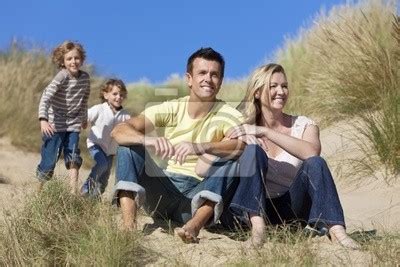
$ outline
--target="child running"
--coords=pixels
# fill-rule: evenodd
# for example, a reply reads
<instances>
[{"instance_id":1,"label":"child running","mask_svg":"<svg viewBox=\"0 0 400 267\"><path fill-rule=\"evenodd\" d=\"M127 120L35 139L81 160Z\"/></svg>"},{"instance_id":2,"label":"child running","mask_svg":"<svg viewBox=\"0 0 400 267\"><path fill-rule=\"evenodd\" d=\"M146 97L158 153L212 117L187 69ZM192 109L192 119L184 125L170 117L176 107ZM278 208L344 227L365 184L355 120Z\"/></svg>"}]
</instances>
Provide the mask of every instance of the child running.
<instances>
[{"instance_id":1,"label":"child running","mask_svg":"<svg viewBox=\"0 0 400 267\"><path fill-rule=\"evenodd\" d=\"M88 150L95 163L87 179L84 183L81 189L81 193L83 196L100 197L104 192L108 182L112 165L113 157L116 153L118 144L111 138L111 132L116 124L128 120L131 116L122 108L122 103L127 96L127 90L124 84L121 80L114 79L110 79L102 86L100 93L101 104L96 105L90 108L88 112L88 122L91 126L87 141Z\"/></svg>"},{"instance_id":2,"label":"child running","mask_svg":"<svg viewBox=\"0 0 400 267\"><path fill-rule=\"evenodd\" d=\"M45 89L40 100L39 109L39 118L43 144L41 150L41 160L37 168L36 175L40 182L39 190L41 189L45 181L49 180L53 174L55 166L61 152L63 152L65 165L69 172L71 193L77 194L77 184L79 171L82 161L78 144L81 128L86 128L87 122L87 103L90 91L90 78L88 74L80 69L85 59L85 51L81 44L69 41L65 41L54 49L52 53L52 60L60 70Z\"/></svg>"}]
</instances>

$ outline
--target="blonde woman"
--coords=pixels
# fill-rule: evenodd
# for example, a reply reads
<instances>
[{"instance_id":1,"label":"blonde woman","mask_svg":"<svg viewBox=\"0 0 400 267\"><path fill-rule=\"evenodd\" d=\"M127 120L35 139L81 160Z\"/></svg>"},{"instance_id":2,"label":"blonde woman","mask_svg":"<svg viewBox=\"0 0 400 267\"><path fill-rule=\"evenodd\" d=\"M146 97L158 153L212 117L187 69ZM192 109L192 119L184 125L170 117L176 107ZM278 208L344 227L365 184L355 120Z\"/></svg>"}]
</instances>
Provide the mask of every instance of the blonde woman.
<instances>
[{"instance_id":1,"label":"blonde woman","mask_svg":"<svg viewBox=\"0 0 400 267\"><path fill-rule=\"evenodd\" d=\"M349 248L358 249L359 245L346 234L343 211L331 173L324 159L320 157L321 145L319 135L319 129L315 122L304 116L294 116L282 112L289 97L289 88L285 72L282 66L275 64L269 64L257 68L252 74L248 83L246 96L240 107L246 119L246 124L234 128L227 137L241 139L248 145L244 153L252 154L254 159L240 166L240 182L237 190L230 204L230 209L235 216L249 219L252 229L252 236L249 242L256 246L262 246L265 228L265 220L272 224L299 221L320 231L326 230L331 240Z\"/></svg>"}]
</instances>

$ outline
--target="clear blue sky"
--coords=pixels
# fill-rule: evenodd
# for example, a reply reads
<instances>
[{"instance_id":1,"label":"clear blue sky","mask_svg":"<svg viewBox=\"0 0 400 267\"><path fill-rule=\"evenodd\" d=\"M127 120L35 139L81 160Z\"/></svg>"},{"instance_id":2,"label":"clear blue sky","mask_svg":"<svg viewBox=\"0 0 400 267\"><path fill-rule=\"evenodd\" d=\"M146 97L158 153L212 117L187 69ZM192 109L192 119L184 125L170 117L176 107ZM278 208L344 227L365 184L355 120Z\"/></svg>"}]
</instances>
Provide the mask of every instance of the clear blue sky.
<instances>
[{"instance_id":1,"label":"clear blue sky","mask_svg":"<svg viewBox=\"0 0 400 267\"><path fill-rule=\"evenodd\" d=\"M80 41L87 51L87 62L95 65L99 74L116 76L127 82L133 82L145 78L154 83L159 83L165 80L173 73L184 75L187 57L199 47L210 46L222 53L226 61L226 76L232 78L246 77L252 69L271 57L276 49L282 46L286 36L295 36L301 26L308 25L321 8L328 10L334 5L343 4L345 0L306 0L302 1L292 0L249 0L245 1L233 0L204 0L200 1L184 0L123 0L105 1L41 0L35 1L3 0L1 4L0 27L0 48L6 48L13 37L41 45L49 49L67 39Z\"/></svg>"}]
</instances>

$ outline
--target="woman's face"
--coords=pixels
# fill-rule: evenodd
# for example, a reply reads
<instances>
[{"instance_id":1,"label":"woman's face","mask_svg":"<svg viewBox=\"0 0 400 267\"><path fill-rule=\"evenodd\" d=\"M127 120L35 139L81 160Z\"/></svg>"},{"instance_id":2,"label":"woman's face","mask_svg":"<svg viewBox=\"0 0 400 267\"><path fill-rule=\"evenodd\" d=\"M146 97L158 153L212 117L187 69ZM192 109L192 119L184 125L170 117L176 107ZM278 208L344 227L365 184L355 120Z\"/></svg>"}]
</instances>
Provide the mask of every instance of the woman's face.
<instances>
[{"instance_id":1,"label":"woman's face","mask_svg":"<svg viewBox=\"0 0 400 267\"><path fill-rule=\"evenodd\" d=\"M270 82L270 90L263 90L261 97L262 103L262 104L267 106L272 110L282 110L284 107L287 101L289 93L287 80L284 74L280 72L277 72L272 74Z\"/></svg>"}]
</instances>

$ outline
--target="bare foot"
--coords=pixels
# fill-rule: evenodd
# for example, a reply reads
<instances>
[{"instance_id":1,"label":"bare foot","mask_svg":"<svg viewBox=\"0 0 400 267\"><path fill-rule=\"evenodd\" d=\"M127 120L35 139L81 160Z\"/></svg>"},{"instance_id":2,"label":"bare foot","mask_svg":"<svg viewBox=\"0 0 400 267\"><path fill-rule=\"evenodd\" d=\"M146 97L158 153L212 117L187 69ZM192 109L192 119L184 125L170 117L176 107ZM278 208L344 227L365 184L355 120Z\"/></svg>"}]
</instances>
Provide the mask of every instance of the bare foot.
<instances>
[{"instance_id":1,"label":"bare foot","mask_svg":"<svg viewBox=\"0 0 400 267\"><path fill-rule=\"evenodd\" d=\"M332 241L332 242L337 243L346 248L356 250L361 249L361 246L345 232L345 228L341 225L335 225L331 227L330 226L329 233L330 237Z\"/></svg>"},{"instance_id":2,"label":"bare foot","mask_svg":"<svg viewBox=\"0 0 400 267\"><path fill-rule=\"evenodd\" d=\"M265 229L263 226L262 228L253 226L252 230L251 231L251 237L247 240L244 243L244 247L248 249L253 249L253 248L257 249L263 247L263 245L265 242Z\"/></svg>"},{"instance_id":3,"label":"bare foot","mask_svg":"<svg viewBox=\"0 0 400 267\"><path fill-rule=\"evenodd\" d=\"M265 241L265 222L263 218L262 217L255 214L249 214L250 218L250 221L252 225L251 230L251 237L246 241L245 242L244 246L249 249L256 248L261 248L263 245Z\"/></svg>"},{"instance_id":4,"label":"bare foot","mask_svg":"<svg viewBox=\"0 0 400 267\"><path fill-rule=\"evenodd\" d=\"M199 238L198 240L197 236L199 232L195 230L190 229L186 225L182 227L178 227L174 229L175 234L179 236L182 240L183 242L188 243L197 243L199 242Z\"/></svg>"},{"instance_id":5,"label":"bare foot","mask_svg":"<svg viewBox=\"0 0 400 267\"><path fill-rule=\"evenodd\" d=\"M37 193L39 193L43 190L44 182L40 181L39 182L37 186Z\"/></svg>"},{"instance_id":6,"label":"bare foot","mask_svg":"<svg viewBox=\"0 0 400 267\"><path fill-rule=\"evenodd\" d=\"M122 224L120 229L123 231L130 232L134 231L138 229L137 223L136 221L132 221L132 223L128 224L124 223Z\"/></svg>"}]
</instances>

